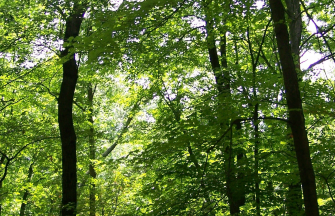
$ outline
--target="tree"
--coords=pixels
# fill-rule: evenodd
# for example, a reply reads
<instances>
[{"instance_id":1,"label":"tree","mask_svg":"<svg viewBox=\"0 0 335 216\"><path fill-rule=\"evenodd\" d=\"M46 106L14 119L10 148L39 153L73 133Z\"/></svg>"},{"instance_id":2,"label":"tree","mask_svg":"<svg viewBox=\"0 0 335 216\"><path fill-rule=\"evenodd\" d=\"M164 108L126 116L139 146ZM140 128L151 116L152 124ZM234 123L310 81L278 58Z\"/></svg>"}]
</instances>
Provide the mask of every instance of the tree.
<instances>
[{"instance_id":1,"label":"tree","mask_svg":"<svg viewBox=\"0 0 335 216\"><path fill-rule=\"evenodd\" d=\"M305 211L306 215L319 215L317 199L315 177L310 155L309 144L305 127L305 123L299 87L298 78L296 70L300 70L295 65L291 52L292 53L289 43L289 36L286 25L284 8L280 0L271 0L270 4L272 16L274 23L279 53L282 66L289 114L289 121L292 131L292 135L294 140L295 150L297 157L299 167L300 177L302 184L304 195Z\"/></svg>"}]
</instances>

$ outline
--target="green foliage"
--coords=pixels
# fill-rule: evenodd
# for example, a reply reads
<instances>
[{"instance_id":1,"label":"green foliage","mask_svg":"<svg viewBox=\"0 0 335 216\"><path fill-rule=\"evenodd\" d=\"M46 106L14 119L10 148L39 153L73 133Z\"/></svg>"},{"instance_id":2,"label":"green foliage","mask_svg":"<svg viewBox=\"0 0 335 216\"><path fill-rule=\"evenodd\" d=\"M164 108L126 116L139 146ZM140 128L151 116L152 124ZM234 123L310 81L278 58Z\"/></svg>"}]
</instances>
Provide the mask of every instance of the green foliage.
<instances>
[{"instance_id":1,"label":"green foliage","mask_svg":"<svg viewBox=\"0 0 335 216\"><path fill-rule=\"evenodd\" d=\"M259 183L260 206L262 215L283 215L288 213L287 201L290 191L290 185L300 184L297 163L290 131L287 127L287 108L281 70L268 5L252 1L186 1L175 0L159 1L148 0L144 1L125 1L119 6L106 1L89 1L80 36L62 44L67 15L71 12L74 1L6 1L0 2L0 178L0 209L2 215L19 215L21 204L26 203L25 215L60 215L62 179L61 152L57 116L57 103L62 75L60 53L64 46L73 45L79 70L79 78L75 94L73 116L77 137L78 215L88 215L90 210L90 186L95 184L96 215L229 215L227 167L229 154L236 155L230 160L231 170L237 183L245 188L245 202L240 208L241 215L257 215L256 191L255 182ZM318 200L321 215L331 215L335 213L334 108L335 95L333 73L329 65L333 67L334 33L333 5L326 1L319 1L302 4L304 22L301 46L301 52L320 53L323 59L308 59L309 69L302 69L300 87L311 154L317 185ZM213 35L220 62L222 39L226 34L227 68L221 69L228 71L230 78L230 92L218 92L208 53L207 33L209 20L213 25ZM92 163L98 177L92 178L86 173ZM90 140L93 136L95 158L90 157ZM93 103L89 101L88 89L91 85L94 91ZM28 170L33 163L33 174L29 181ZM258 107L258 120L253 119L256 104ZM107 156L103 155L114 143L115 147ZM320 29L311 32L310 25ZM326 64L327 70L320 67L321 63ZM25 191L29 191L27 198L23 199ZM254 131L257 123L260 130ZM231 154L226 150L231 146Z\"/></svg>"}]
</instances>

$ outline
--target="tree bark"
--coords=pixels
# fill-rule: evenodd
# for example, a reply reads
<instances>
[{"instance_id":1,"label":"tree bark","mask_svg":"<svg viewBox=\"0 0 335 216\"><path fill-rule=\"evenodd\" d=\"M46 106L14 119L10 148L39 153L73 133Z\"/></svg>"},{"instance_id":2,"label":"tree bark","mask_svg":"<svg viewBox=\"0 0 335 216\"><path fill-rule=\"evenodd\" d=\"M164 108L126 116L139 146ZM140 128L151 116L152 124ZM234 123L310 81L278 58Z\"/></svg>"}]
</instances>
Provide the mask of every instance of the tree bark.
<instances>
[{"instance_id":1,"label":"tree bark","mask_svg":"<svg viewBox=\"0 0 335 216\"><path fill-rule=\"evenodd\" d=\"M291 49L293 54L294 60L296 64L296 69L297 67L300 71L300 48L302 29L302 20L300 7L299 0L285 0L287 7L288 14L290 19L289 26L289 32L291 44Z\"/></svg>"},{"instance_id":2,"label":"tree bark","mask_svg":"<svg viewBox=\"0 0 335 216\"><path fill-rule=\"evenodd\" d=\"M288 15L290 19L289 26L289 30L291 50L292 51L296 69L300 72L300 48L302 28L302 20L300 7L299 0L285 0L287 7ZM287 194L287 206L288 214L293 216L298 215L302 215L302 207L303 203L302 201L301 182L294 182L289 184L289 190ZM293 175L297 175L296 174L293 170ZM292 150L294 147L292 144Z\"/></svg>"},{"instance_id":3,"label":"tree bark","mask_svg":"<svg viewBox=\"0 0 335 216\"><path fill-rule=\"evenodd\" d=\"M319 216L315 181L315 177L310 155L309 146L305 125L305 121L302 106L302 100L301 100L297 73L289 41L289 36L285 20L285 10L281 0L270 0L270 5L272 17L274 23L274 27L277 40L277 44L282 68L287 101L289 114L289 122L291 127L298 164L300 177L302 183L305 208L305 212L307 216Z\"/></svg>"},{"instance_id":4,"label":"tree bark","mask_svg":"<svg viewBox=\"0 0 335 216\"><path fill-rule=\"evenodd\" d=\"M74 53L70 52L71 46L67 46L61 53L61 57L64 59L63 68L63 80L61 86L58 102L58 118L62 147L62 215L76 215L77 197L77 185L76 162L76 136L74 128L72 114L74 93L78 77L78 70ZM65 31L64 42L69 42L69 38L74 38L78 36L85 11L85 7L75 2L73 7L73 11L66 20L66 27Z\"/></svg>"}]
</instances>

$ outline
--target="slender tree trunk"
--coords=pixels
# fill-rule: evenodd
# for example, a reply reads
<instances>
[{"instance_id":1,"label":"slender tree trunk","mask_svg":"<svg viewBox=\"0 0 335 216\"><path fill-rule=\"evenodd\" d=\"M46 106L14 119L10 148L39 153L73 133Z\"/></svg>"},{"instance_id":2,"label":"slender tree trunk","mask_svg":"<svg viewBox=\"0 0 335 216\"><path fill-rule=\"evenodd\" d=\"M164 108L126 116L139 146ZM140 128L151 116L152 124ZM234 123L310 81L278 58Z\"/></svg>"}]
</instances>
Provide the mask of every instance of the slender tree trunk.
<instances>
[{"instance_id":1,"label":"slender tree trunk","mask_svg":"<svg viewBox=\"0 0 335 216\"><path fill-rule=\"evenodd\" d=\"M219 57L217 52L217 48L215 43L216 39L215 38L216 36L214 32L214 22L212 17L208 8L207 7L209 6L205 6L204 11L205 9L206 17L206 25L207 39L206 37L208 51L211 65L215 78L216 84L219 94L222 94L227 86L225 88L225 79L229 80L228 76L225 78L220 63ZM222 58L222 63L224 64L222 67L226 66L227 68L227 62L226 58ZM220 51L226 54L225 48L223 47L222 47ZM226 46L222 42L220 46ZM224 38L227 36L223 36ZM224 42L226 41L221 41Z\"/></svg>"},{"instance_id":2,"label":"slender tree trunk","mask_svg":"<svg viewBox=\"0 0 335 216\"><path fill-rule=\"evenodd\" d=\"M4 163L5 157L4 155L1 155L0 162L0 166ZM0 216L2 215L2 209L1 200L1 196L0 198ZM2 181L0 181L0 193L2 190Z\"/></svg>"},{"instance_id":3,"label":"slender tree trunk","mask_svg":"<svg viewBox=\"0 0 335 216\"><path fill-rule=\"evenodd\" d=\"M255 163L254 167L255 177L255 195L256 211L256 215L259 216L260 216L260 189L259 185L260 181L258 172L259 170L259 132L258 113L258 108L259 104L258 103L255 105L254 116L254 121L255 143L255 147L254 151Z\"/></svg>"},{"instance_id":4,"label":"slender tree trunk","mask_svg":"<svg viewBox=\"0 0 335 216\"><path fill-rule=\"evenodd\" d=\"M25 214L25 212L26 204L29 193L28 189L26 189L24 193L22 202L20 210L20 216L24 216ZM32 177L33 171L33 163L32 163L29 168L28 173L28 183L30 182Z\"/></svg>"},{"instance_id":5,"label":"slender tree trunk","mask_svg":"<svg viewBox=\"0 0 335 216\"><path fill-rule=\"evenodd\" d=\"M223 89L230 97L230 91L231 85L230 87L231 79L228 69L227 54L227 32L223 30L223 31L219 32L221 33L220 44L221 62L222 73L223 79L223 84L220 85L223 85ZM218 84L220 84L219 82Z\"/></svg>"},{"instance_id":6,"label":"slender tree trunk","mask_svg":"<svg viewBox=\"0 0 335 216\"><path fill-rule=\"evenodd\" d=\"M91 178L90 191L90 216L95 216L96 212L96 201L95 196L96 190L95 186L96 172L94 167L94 163L92 161L96 159L95 156L95 150L96 152L95 146L94 131L93 122L94 124L93 115L93 100L94 94L93 90L92 85L93 84L89 83L88 91L88 95L89 111L90 111L89 118L90 125L89 134L89 146L90 158L89 173Z\"/></svg>"},{"instance_id":7,"label":"slender tree trunk","mask_svg":"<svg viewBox=\"0 0 335 216\"><path fill-rule=\"evenodd\" d=\"M255 104L253 116L254 132L254 139L255 144L254 149L254 158L255 162L254 167L254 176L255 190L255 194L254 199L256 207L256 216L260 216L260 205L261 207L260 198L260 187L259 185L261 181L258 173L259 169L259 142L260 144L259 137L259 119L258 121L259 116L258 111L259 113L259 104L258 102ZM257 98L257 87L256 76L256 72L259 56L259 55L255 56L250 38L250 36L249 25L247 28L247 37L250 55L252 63L253 83L253 100L258 101ZM251 102L248 106L252 106Z\"/></svg>"},{"instance_id":8,"label":"slender tree trunk","mask_svg":"<svg viewBox=\"0 0 335 216\"><path fill-rule=\"evenodd\" d=\"M237 175L237 180L239 192L238 202L239 207L245 205L246 199L245 194L246 196L245 172L238 172ZM244 162L243 161L246 157L243 148L238 152L237 157L237 166L239 168L237 169L242 168ZM234 46L235 56L235 65L238 65L238 62L239 58L237 44L236 39L234 42L235 48ZM242 128L242 126L240 122L236 125L237 135L237 136L241 136L241 133L239 132ZM229 83L230 81L230 77L229 73L227 73L229 76ZM226 46L225 44L225 48L226 50ZM226 55L226 51L224 54ZM221 53L223 53L222 50Z\"/></svg>"},{"instance_id":9,"label":"slender tree trunk","mask_svg":"<svg viewBox=\"0 0 335 216\"><path fill-rule=\"evenodd\" d=\"M239 164L243 157L243 151L239 152L236 154L233 149L232 140L233 133L231 133L230 138L230 142L229 146L225 149L226 157L225 161L226 165L226 175L227 191L228 199L230 206L230 211L231 215L238 215L240 212L240 206L243 205L243 199L244 195L243 191L244 185L241 184L241 181L239 181L243 174L239 172L237 174L237 179L235 176L236 169L238 166L235 166L235 155L237 155L237 165ZM221 31L220 47L221 59L221 66L220 70L222 78L223 83L217 82L218 90L221 95L219 98L225 97L226 98L230 98L230 75L228 71L227 52L227 44L226 31ZM241 129L240 127L236 127L237 130Z\"/></svg>"},{"instance_id":10,"label":"slender tree trunk","mask_svg":"<svg viewBox=\"0 0 335 216\"><path fill-rule=\"evenodd\" d=\"M75 58L75 54L70 52L71 46L66 46L62 52L61 55L65 61L63 64L63 81L62 81L60 93L58 101L58 118L62 147L62 171L63 169L62 178L62 215L64 216L76 214L77 198L77 185L76 162L76 136L73 123L72 112L74 94L78 76L78 70ZM73 11L66 20L66 27L65 31L64 42L68 42L69 38L76 38L79 34L80 28L85 10L83 6L75 2L73 7Z\"/></svg>"},{"instance_id":11,"label":"slender tree trunk","mask_svg":"<svg viewBox=\"0 0 335 216\"><path fill-rule=\"evenodd\" d=\"M292 132L299 170L300 178L302 183L304 198L305 210L306 216L317 216L319 215L316 190L315 177L312 163L310 155L309 146L306 129L305 128L305 122L302 105L296 68L293 57L289 54L292 53L289 41L289 36L285 20L285 10L281 0L270 0L270 5L272 17L274 24L275 32L277 40L277 44L281 63L283 72L284 82L287 100L289 115L289 121Z\"/></svg>"},{"instance_id":12,"label":"slender tree trunk","mask_svg":"<svg viewBox=\"0 0 335 216\"><path fill-rule=\"evenodd\" d=\"M204 7L206 18L207 45L211 66L215 77L216 85L217 89L219 93L218 97L220 102L225 99L230 98L230 75L227 69L227 58L226 54L227 52L226 41L226 31L221 31L220 49L221 55L221 61L220 61L215 42L216 42L216 36L214 32L214 21L209 10L208 6ZM236 155L233 151L232 144L232 137L230 137L230 144L226 147L224 151L225 157L225 169L226 187L229 205L230 205L230 215L238 215L240 212L240 206L244 205L245 196L243 190L244 187L241 182L235 182L239 179L235 177L236 167L234 161ZM243 157L243 153L237 157L240 161ZM225 125L229 125L228 120ZM239 172L239 177L243 176Z\"/></svg>"}]
</instances>

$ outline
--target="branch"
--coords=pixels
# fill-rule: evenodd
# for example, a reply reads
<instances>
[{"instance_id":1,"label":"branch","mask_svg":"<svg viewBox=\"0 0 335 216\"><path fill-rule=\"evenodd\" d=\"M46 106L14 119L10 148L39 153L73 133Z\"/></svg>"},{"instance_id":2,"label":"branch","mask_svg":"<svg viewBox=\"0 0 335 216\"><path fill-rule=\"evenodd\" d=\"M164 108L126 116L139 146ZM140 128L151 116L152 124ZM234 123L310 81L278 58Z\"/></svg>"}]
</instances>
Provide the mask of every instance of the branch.
<instances>
[{"instance_id":1,"label":"branch","mask_svg":"<svg viewBox=\"0 0 335 216\"><path fill-rule=\"evenodd\" d=\"M14 156L10 157L9 157L1 151L0 150L0 154L3 154L1 155L7 159L7 161L5 167L4 173L0 180L0 185L2 182L5 178L7 174L8 170L8 168L11 162L15 159L16 159L19 154L26 148L30 145L35 143L36 142L48 139L60 138L58 137L47 137L45 138L41 138L33 141L27 144L20 149Z\"/></svg>"},{"instance_id":2,"label":"branch","mask_svg":"<svg viewBox=\"0 0 335 216\"><path fill-rule=\"evenodd\" d=\"M113 151L116 146L122 138L122 137L127 131L129 126L135 115L134 113L139 106L141 101L141 98L134 106L130 112L130 113L127 120L125 125L121 131L113 145L106 150L102 155L104 157L108 156L109 153Z\"/></svg>"},{"instance_id":3,"label":"branch","mask_svg":"<svg viewBox=\"0 0 335 216\"><path fill-rule=\"evenodd\" d=\"M260 117L257 119L270 120L276 120L280 121L289 122L289 120L280 118L272 117L268 117L264 116L266 117Z\"/></svg>"},{"instance_id":4,"label":"branch","mask_svg":"<svg viewBox=\"0 0 335 216\"><path fill-rule=\"evenodd\" d=\"M25 97L20 99L16 101L15 102L15 98L14 100L13 98L14 102L7 104L3 107L1 107L0 112L4 110L6 108L11 105L13 105L21 101L27 97Z\"/></svg>"},{"instance_id":5,"label":"branch","mask_svg":"<svg viewBox=\"0 0 335 216\"><path fill-rule=\"evenodd\" d=\"M6 156L7 160L5 167L4 173L1 179L0 178L0 183L1 185L4 180L7 174L8 168L9 165L11 160L7 157Z\"/></svg>"},{"instance_id":6,"label":"branch","mask_svg":"<svg viewBox=\"0 0 335 216\"><path fill-rule=\"evenodd\" d=\"M51 92L50 88L49 88L41 82L42 83L36 83L38 84L45 88L50 95L53 96L58 102L58 98L56 94L52 92Z\"/></svg>"},{"instance_id":7,"label":"branch","mask_svg":"<svg viewBox=\"0 0 335 216\"><path fill-rule=\"evenodd\" d=\"M335 203L335 200L334 200L330 186L328 182L328 179L330 176L335 170L329 175L328 176L327 178L324 176L320 174L316 174L319 176L324 179L325 182L327 186L329 193L330 196L333 202Z\"/></svg>"},{"instance_id":8,"label":"branch","mask_svg":"<svg viewBox=\"0 0 335 216\"><path fill-rule=\"evenodd\" d=\"M135 113L134 113L139 106L143 98L143 97L139 99L130 112L130 113L128 116L128 118L125 125L121 131L121 132L114 143L113 144L113 145L108 148L102 155L103 157L107 157L110 152L112 152L119 143L119 142L122 138L122 137L127 131L131 122L133 119L135 115ZM86 185L87 177L85 177L81 184L77 187L79 188L83 187ZM80 191L79 191L77 196L80 197L81 194ZM89 175L89 171L88 170L85 174L85 175Z\"/></svg>"},{"instance_id":9,"label":"branch","mask_svg":"<svg viewBox=\"0 0 335 216\"><path fill-rule=\"evenodd\" d=\"M179 12L179 11L184 5L188 1L184 0L172 13L166 16L159 20L162 20L155 26L154 27L154 28L147 32L145 34L149 37L151 33L155 31L157 29L161 27L166 23L168 22L170 18L172 18L175 14ZM147 27L150 28L154 26L152 26Z\"/></svg>"},{"instance_id":10,"label":"branch","mask_svg":"<svg viewBox=\"0 0 335 216\"><path fill-rule=\"evenodd\" d=\"M207 149L206 152L207 153L208 153L215 148L218 143L226 136L228 132L232 130L233 125L236 125L243 121L253 121L256 119L252 118L243 118L239 119L236 119L232 122L230 126L221 136L214 144L214 145ZM287 121L289 120L280 118L272 117L268 117L264 116L266 117L260 117L257 119L268 120L276 120L280 121L289 122Z\"/></svg>"},{"instance_id":11,"label":"branch","mask_svg":"<svg viewBox=\"0 0 335 216\"><path fill-rule=\"evenodd\" d=\"M215 144L206 150L206 153L208 153L215 148L217 144L221 141L232 128L234 124L237 124L241 122L242 121L253 120L253 118L246 118L242 119L237 119L232 122L230 126L221 136L215 143Z\"/></svg>"},{"instance_id":12,"label":"branch","mask_svg":"<svg viewBox=\"0 0 335 216\"><path fill-rule=\"evenodd\" d=\"M335 53L331 53L333 54L328 55L313 63L307 68L307 70L311 69L316 66L324 62L325 61L326 61L332 58L335 54Z\"/></svg>"},{"instance_id":13,"label":"branch","mask_svg":"<svg viewBox=\"0 0 335 216\"><path fill-rule=\"evenodd\" d=\"M0 53L2 53L11 48L16 42L25 37L24 33L23 35L22 33L21 37L17 37L17 38L12 40L7 46L3 47L2 48L0 51Z\"/></svg>"},{"instance_id":14,"label":"branch","mask_svg":"<svg viewBox=\"0 0 335 216\"><path fill-rule=\"evenodd\" d=\"M267 24L265 29L264 32L261 43L259 46L259 49L256 57L255 66L256 67L258 63L259 59L260 56L262 51L262 47L265 42L265 39L267 31L272 20L272 19L271 17Z\"/></svg>"},{"instance_id":15,"label":"branch","mask_svg":"<svg viewBox=\"0 0 335 216\"><path fill-rule=\"evenodd\" d=\"M303 1L301 0L300 1L300 2L305 11L307 16L313 23L317 29L317 33L320 33L323 40L325 44L328 49L328 50L331 54L331 57L335 63L335 58L332 56L334 55L328 42L325 37L325 34L329 31L324 32L316 23L313 19L313 17L309 14L307 9Z\"/></svg>"},{"instance_id":16,"label":"branch","mask_svg":"<svg viewBox=\"0 0 335 216\"><path fill-rule=\"evenodd\" d=\"M300 47L301 50L303 46L314 36L321 33L321 34L325 35L326 34L330 31L334 29L335 25L335 24L326 29L322 31L317 31L319 32L314 33L308 37L305 41L303 41Z\"/></svg>"},{"instance_id":17,"label":"branch","mask_svg":"<svg viewBox=\"0 0 335 216\"><path fill-rule=\"evenodd\" d=\"M37 64L31 69L29 70L25 73L17 77L12 80L10 80L6 83L4 85L0 86L0 88L3 88L15 81L28 75L33 72L33 71L37 69L41 66L42 66L46 63L54 59L55 59L54 55L53 57L51 57L45 61L42 61Z\"/></svg>"},{"instance_id":18,"label":"branch","mask_svg":"<svg viewBox=\"0 0 335 216\"><path fill-rule=\"evenodd\" d=\"M35 143L41 141L49 139L56 139L61 137L58 136L56 137L48 137L37 139L27 144L20 149L15 155L10 158L10 160L14 160L22 151L30 145Z\"/></svg>"},{"instance_id":19,"label":"branch","mask_svg":"<svg viewBox=\"0 0 335 216\"><path fill-rule=\"evenodd\" d=\"M77 107L83 111L87 110L86 109L80 105L79 104L77 101L73 100L73 102Z\"/></svg>"},{"instance_id":20,"label":"branch","mask_svg":"<svg viewBox=\"0 0 335 216\"><path fill-rule=\"evenodd\" d=\"M188 149L188 153L190 154L190 158L191 160L194 164L198 172L200 171L200 166L198 162L198 161L193 153L192 148L190 144L190 142L188 142L188 147L187 145Z\"/></svg>"}]
</instances>

